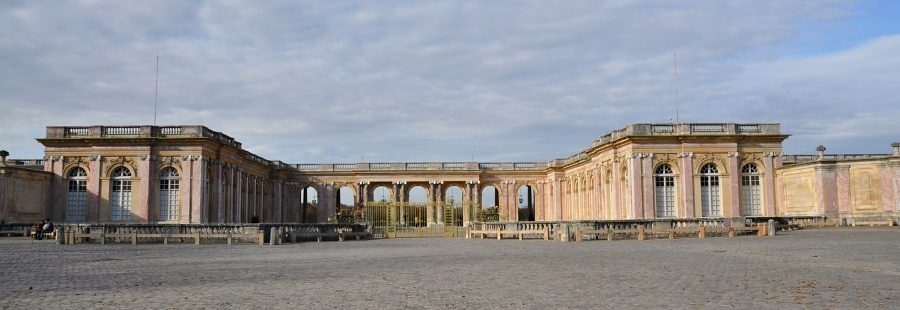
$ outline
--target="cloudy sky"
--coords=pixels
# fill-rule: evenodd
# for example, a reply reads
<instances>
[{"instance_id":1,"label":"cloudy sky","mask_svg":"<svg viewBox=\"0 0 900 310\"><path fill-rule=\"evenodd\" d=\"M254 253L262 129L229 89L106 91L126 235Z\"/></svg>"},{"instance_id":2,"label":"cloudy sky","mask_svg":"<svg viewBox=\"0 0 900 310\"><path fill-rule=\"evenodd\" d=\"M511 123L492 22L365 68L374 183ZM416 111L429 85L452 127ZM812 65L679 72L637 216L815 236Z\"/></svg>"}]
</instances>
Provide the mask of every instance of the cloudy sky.
<instances>
[{"instance_id":1,"label":"cloudy sky","mask_svg":"<svg viewBox=\"0 0 900 310\"><path fill-rule=\"evenodd\" d=\"M817 144L827 145L829 153L886 153L900 136L900 1L779 1L413 1L230 2L226 1L0 1L0 148L9 150L15 158L41 158L43 149L35 141L48 125L149 124L153 121L155 56L159 55L159 124L203 124L237 138L251 151L269 159L291 162L469 161L543 161L572 154L587 147L592 139L632 122L670 122L674 117L673 54L677 54L680 119L689 122L780 122L784 131L793 135L785 144L785 153L813 153Z\"/></svg>"}]
</instances>

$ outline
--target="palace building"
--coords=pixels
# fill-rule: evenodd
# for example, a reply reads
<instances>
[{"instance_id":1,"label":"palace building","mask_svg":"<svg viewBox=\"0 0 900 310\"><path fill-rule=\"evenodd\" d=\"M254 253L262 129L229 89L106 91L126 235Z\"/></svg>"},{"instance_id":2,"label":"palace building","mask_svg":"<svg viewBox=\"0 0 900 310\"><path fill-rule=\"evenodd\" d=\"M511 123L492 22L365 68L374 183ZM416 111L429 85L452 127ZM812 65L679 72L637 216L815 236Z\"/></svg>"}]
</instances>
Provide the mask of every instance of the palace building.
<instances>
[{"instance_id":1,"label":"palace building","mask_svg":"<svg viewBox=\"0 0 900 310\"><path fill-rule=\"evenodd\" d=\"M242 144L225 134L202 126L77 126L47 127L46 137L36 139L46 148L43 160L0 160L0 219L6 223L29 222L48 217L62 223L281 223L333 221L350 210L368 210L377 205L418 206L398 209L400 220L407 223L465 225L478 221L559 221L740 219L815 216L851 221L879 219L897 219L900 214L900 144L894 143L890 154L825 155L823 147L814 155L783 155L782 143L789 136L781 132L779 124L632 124L597 138L584 150L569 157L541 162L472 162L288 163L265 159L242 148ZM408 201L412 191L425 192L426 202ZM352 201L342 201L341 191L352 191ZM447 193L452 189L460 195L451 199Z\"/></svg>"}]
</instances>

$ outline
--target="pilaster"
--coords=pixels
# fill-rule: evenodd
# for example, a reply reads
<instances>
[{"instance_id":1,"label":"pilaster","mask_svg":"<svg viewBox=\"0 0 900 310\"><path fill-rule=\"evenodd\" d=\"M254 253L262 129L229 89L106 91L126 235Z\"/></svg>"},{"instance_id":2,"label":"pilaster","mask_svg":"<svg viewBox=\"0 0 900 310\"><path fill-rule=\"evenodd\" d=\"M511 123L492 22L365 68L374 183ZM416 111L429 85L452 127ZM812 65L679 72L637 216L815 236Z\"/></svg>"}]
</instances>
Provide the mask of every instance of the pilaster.
<instances>
[{"instance_id":1,"label":"pilaster","mask_svg":"<svg viewBox=\"0 0 900 310\"><path fill-rule=\"evenodd\" d=\"M741 216L740 199L740 181L739 152L730 152L727 159L729 183L728 192L728 197L730 202L731 210L730 208L731 217L737 217Z\"/></svg>"},{"instance_id":2,"label":"pilaster","mask_svg":"<svg viewBox=\"0 0 900 310\"><path fill-rule=\"evenodd\" d=\"M97 155L90 156L87 186L87 191L88 195L86 200L87 206L86 222L98 223L100 219L101 198L101 185L102 171L101 173L102 165L101 156Z\"/></svg>"},{"instance_id":3,"label":"pilaster","mask_svg":"<svg viewBox=\"0 0 900 310\"><path fill-rule=\"evenodd\" d=\"M695 218L694 186L693 163L694 153L686 152L678 155L680 162L680 182L679 191L680 197L678 207L681 210L677 211L682 218Z\"/></svg>"},{"instance_id":4,"label":"pilaster","mask_svg":"<svg viewBox=\"0 0 900 310\"><path fill-rule=\"evenodd\" d=\"M656 217L654 208L655 206L655 197L653 173L653 162L652 162L654 155L651 153L641 154L641 161L642 165L641 174L641 183L643 187L643 198L642 202L643 208L643 212L642 219L652 219Z\"/></svg>"},{"instance_id":5,"label":"pilaster","mask_svg":"<svg viewBox=\"0 0 900 310\"><path fill-rule=\"evenodd\" d=\"M629 180L631 195L630 205L626 206L631 210L630 214L632 219L642 219L644 215L643 212L643 189L641 181L642 167L640 156L640 152L630 155L628 168L630 175Z\"/></svg>"},{"instance_id":6,"label":"pilaster","mask_svg":"<svg viewBox=\"0 0 900 310\"><path fill-rule=\"evenodd\" d=\"M146 223L151 220L151 209L152 210L157 209L152 207L154 201L158 200L158 197L153 197L153 187L151 185L156 183L154 180L155 173L151 169L151 163L152 159L150 155L141 155L137 165L137 169L136 176L138 177L139 181L136 191L138 192L136 204L133 204L134 210L133 210L139 222ZM158 218L158 210L156 214L152 218Z\"/></svg>"}]
</instances>

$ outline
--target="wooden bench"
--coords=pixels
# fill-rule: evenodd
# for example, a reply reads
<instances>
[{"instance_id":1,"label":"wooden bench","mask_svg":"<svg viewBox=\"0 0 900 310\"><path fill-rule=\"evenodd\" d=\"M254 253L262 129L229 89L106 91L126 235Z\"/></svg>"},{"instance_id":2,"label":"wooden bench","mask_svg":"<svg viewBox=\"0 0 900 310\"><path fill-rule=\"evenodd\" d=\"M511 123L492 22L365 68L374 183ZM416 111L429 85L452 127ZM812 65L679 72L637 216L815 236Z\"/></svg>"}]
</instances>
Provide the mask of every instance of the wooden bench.
<instances>
[{"instance_id":1,"label":"wooden bench","mask_svg":"<svg viewBox=\"0 0 900 310\"><path fill-rule=\"evenodd\" d=\"M852 225L850 226L867 226L871 227L880 226L894 226L895 224L893 220L888 220L884 221L853 221Z\"/></svg>"},{"instance_id":2,"label":"wooden bench","mask_svg":"<svg viewBox=\"0 0 900 310\"><path fill-rule=\"evenodd\" d=\"M42 239L51 240L56 239L56 230L53 230L53 231L46 233L43 234ZM32 230L29 230L28 234L30 238L35 238L36 234L36 231Z\"/></svg>"},{"instance_id":3,"label":"wooden bench","mask_svg":"<svg viewBox=\"0 0 900 310\"><path fill-rule=\"evenodd\" d=\"M736 227L732 227L732 228L729 232L729 237L735 237L736 234L740 232L756 232L757 236L764 236L767 232L765 228L767 226L763 225L761 226Z\"/></svg>"}]
</instances>

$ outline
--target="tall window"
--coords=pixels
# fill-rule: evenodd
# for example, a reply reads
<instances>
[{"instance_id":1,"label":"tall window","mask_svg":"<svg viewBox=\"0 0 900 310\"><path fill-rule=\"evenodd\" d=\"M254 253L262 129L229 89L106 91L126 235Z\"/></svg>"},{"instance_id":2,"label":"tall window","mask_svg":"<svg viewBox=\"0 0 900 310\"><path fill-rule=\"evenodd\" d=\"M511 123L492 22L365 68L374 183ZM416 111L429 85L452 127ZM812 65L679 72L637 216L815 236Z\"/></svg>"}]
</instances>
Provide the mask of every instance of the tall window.
<instances>
[{"instance_id":1,"label":"tall window","mask_svg":"<svg viewBox=\"0 0 900 310\"><path fill-rule=\"evenodd\" d=\"M655 178L656 210L656 217L675 217L675 185L673 172L670 166L666 164L662 164L656 169L654 177Z\"/></svg>"},{"instance_id":2,"label":"tall window","mask_svg":"<svg viewBox=\"0 0 900 310\"><path fill-rule=\"evenodd\" d=\"M67 204L65 219L73 221L82 221L86 219L86 195L87 173L83 168L77 167L70 170L68 174L68 181Z\"/></svg>"},{"instance_id":3,"label":"tall window","mask_svg":"<svg viewBox=\"0 0 900 310\"><path fill-rule=\"evenodd\" d=\"M721 208L719 192L719 172L715 164L709 163L701 167L700 176L702 213L702 217L714 217L721 216Z\"/></svg>"},{"instance_id":4,"label":"tall window","mask_svg":"<svg viewBox=\"0 0 900 310\"><path fill-rule=\"evenodd\" d=\"M760 175L757 166L751 163L743 166L741 174L741 209L742 215L748 215L753 216L762 214L760 192Z\"/></svg>"},{"instance_id":5,"label":"tall window","mask_svg":"<svg viewBox=\"0 0 900 310\"><path fill-rule=\"evenodd\" d=\"M112 183L110 197L111 220L116 221L126 221L131 219L131 204L132 188L131 173L126 167L117 167L112 174Z\"/></svg>"},{"instance_id":6,"label":"tall window","mask_svg":"<svg viewBox=\"0 0 900 310\"><path fill-rule=\"evenodd\" d=\"M178 201L179 181L180 177L176 169L169 167L161 171L159 183L160 184L159 199L159 221L173 221L178 219Z\"/></svg>"}]
</instances>

